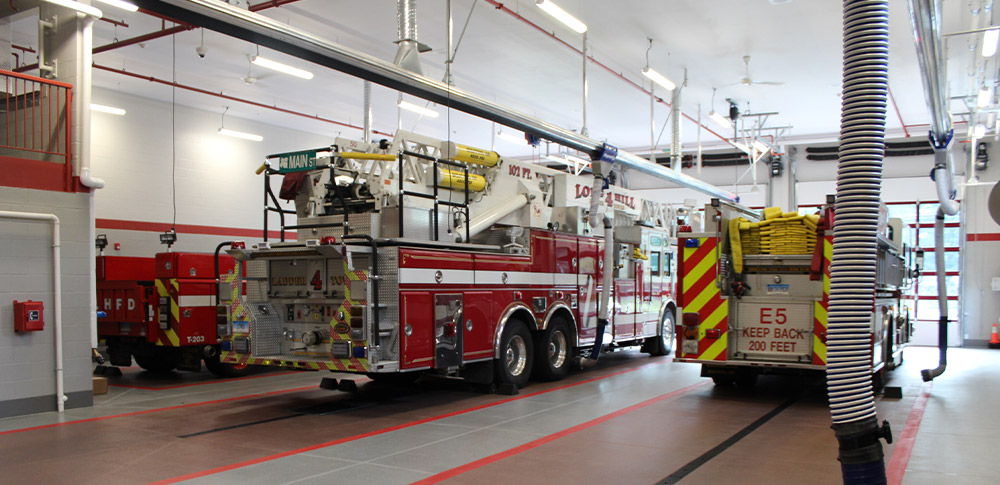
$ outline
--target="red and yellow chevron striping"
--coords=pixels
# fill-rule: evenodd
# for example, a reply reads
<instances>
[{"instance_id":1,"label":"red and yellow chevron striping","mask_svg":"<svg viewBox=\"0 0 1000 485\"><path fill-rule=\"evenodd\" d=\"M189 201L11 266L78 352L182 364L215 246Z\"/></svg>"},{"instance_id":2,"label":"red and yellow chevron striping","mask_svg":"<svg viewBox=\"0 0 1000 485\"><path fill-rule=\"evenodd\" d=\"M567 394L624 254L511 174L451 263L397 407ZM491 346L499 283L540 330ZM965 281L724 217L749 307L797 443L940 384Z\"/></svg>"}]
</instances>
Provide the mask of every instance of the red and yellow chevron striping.
<instances>
[{"instance_id":1,"label":"red and yellow chevron striping","mask_svg":"<svg viewBox=\"0 0 1000 485\"><path fill-rule=\"evenodd\" d=\"M698 333L698 354L682 353L680 357L703 360L726 360L726 344L728 337L728 302L722 297L716 283L719 239L712 237L682 239L681 270L681 299L684 313L698 313L700 317L700 325ZM706 338L706 330L717 329L721 331L719 338ZM697 247L692 241L697 241Z\"/></svg>"},{"instance_id":2,"label":"red and yellow chevron striping","mask_svg":"<svg viewBox=\"0 0 1000 485\"><path fill-rule=\"evenodd\" d=\"M823 296L822 300L815 303L814 312L813 351L813 364L820 365L826 365L826 348L825 337L828 326L828 311L830 287L830 264L832 260L832 251L833 235L828 235L823 237Z\"/></svg>"}]
</instances>

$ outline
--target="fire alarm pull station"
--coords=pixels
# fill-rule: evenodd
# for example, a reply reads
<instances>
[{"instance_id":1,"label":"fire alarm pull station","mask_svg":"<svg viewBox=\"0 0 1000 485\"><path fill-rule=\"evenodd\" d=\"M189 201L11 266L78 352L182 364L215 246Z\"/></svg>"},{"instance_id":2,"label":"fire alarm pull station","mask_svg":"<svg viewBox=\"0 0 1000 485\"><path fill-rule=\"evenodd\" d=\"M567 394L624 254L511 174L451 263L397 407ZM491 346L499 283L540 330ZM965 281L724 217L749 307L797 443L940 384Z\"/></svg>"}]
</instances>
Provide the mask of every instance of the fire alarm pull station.
<instances>
[{"instance_id":1,"label":"fire alarm pull station","mask_svg":"<svg viewBox=\"0 0 1000 485\"><path fill-rule=\"evenodd\" d=\"M44 329L43 310L43 302L28 301L20 302L15 300L13 304L15 316L15 332L22 332L42 331Z\"/></svg>"}]
</instances>

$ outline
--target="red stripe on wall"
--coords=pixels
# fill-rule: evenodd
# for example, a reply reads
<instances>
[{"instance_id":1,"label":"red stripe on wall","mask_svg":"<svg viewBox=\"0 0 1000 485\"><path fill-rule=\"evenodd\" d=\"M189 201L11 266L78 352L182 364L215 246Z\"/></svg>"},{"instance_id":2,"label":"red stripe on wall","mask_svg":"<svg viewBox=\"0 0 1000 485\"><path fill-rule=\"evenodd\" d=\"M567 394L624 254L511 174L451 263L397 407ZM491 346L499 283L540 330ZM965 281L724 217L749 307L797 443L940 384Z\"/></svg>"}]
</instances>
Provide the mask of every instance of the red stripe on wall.
<instances>
[{"instance_id":1,"label":"red stripe on wall","mask_svg":"<svg viewBox=\"0 0 1000 485\"><path fill-rule=\"evenodd\" d=\"M967 234L967 241L975 242L982 241L1000 241L1000 233L984 233L982 234Z\"/></svg>"},{"instance_id":2,"label":"red stripe on wall","mask_svg":"<svg viewBox=\"0 0 1000 485\"><path fill-rule=\"evenodd\" d=\"M169 223L107 219L98 218L95 222L97 229L110 229L155 232L162 233L174 227L177 233L223 236L231 236L257 238L262 237L262 231L258 229L249 229L226 227L180 224L174 226ZM280 239L280 231L268 231L268 238ZM297 233L286 231L286 241L296 238Z\"/></svg>"},{"instance_id":3,"label":"red stripe on wall","mask_svg":"<svg viewBox=\"0 0 1000 485\"><path fill-rule=\"evenodd\" d=\"M67 180L66 165L62 163L23 159L14 157L0 156L0 164L4 167L0 172L0 186L62 192L86 192L90 190L80 185L78 177L71 177L71 187L67 188Z\"/></svg>"}]
</instances>

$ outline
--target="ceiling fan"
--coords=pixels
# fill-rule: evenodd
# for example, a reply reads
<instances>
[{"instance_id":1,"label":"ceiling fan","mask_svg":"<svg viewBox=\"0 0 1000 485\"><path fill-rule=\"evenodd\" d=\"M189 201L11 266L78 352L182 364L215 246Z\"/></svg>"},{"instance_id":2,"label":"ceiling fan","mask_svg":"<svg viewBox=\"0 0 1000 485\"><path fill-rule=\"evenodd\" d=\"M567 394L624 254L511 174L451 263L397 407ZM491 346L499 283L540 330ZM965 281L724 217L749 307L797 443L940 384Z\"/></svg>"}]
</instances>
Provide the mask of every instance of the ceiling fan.
<instances>
[{"instance_id":1,"label":"ceiling fan","mask_svg":"<svg viewBox=\"0 0 1000 485\"><path fill-rule=\"evenodd\" d=\"M749 72L749 64L751 57L748 55L743 56L743 61L745 65L745 76L737 83L733 83L730 85L740 85L749 87L757 85L770 85L775 86L784 84L784 82L770 81L757 81L752 79Z\"/></svg>"}]
</instances>

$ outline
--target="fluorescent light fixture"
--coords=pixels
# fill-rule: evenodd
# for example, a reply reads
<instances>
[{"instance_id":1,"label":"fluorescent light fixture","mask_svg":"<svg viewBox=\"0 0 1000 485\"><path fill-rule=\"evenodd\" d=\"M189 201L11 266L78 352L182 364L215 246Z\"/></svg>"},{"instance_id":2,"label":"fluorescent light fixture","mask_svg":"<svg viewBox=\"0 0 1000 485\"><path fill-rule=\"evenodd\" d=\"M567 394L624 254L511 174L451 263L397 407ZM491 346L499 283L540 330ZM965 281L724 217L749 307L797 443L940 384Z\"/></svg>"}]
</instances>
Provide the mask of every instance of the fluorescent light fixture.
<instances>
[{"instance_id":1,"label":"fluorescent light fixture","mask_svg":"<svg viewBox=\"0 0 1000 485\"><path fill-rule=\"evenodd\" d=\"M500 131L497 135L501 138L511 143L523 145L527 145L527 141L523 136L519 137L509 132L504 131Z\"/></svg>"},{"instance_id":2,"label":"fluorescent light fixture","mask_svg":"<svg viewBox=\"0 0 1000 485\"><path fill-rule=\"evenodd\" d=\"M437 111L430 109L426 107L417 105L404 100L400 100L397 106L400 108L426 116L431 118L435 118L439 117L439 113Z\"/></svg>"},{"instance_id":3,"label":"fluorescent light fixture","mask_svg":"<svg viewBox=\"0 0 1000 485\"><path fill-rule=\"evenodd\" d=\"M121 108L114 107L96 104L91 104L90 106L91 110L99 112L122 116L126 114L126 110Z\"/></svg>"},{"instance_id":4,"label":"fluorescent light fixture","mask_svg":"<svg viewBox=\"0 0 1000 485\"><path fill-rule=\"evenodd\" d=\"M761 153L767 153L770 151L770 147L769 147L758 139L754 139L752 143L753 148L757 151Z\"/></svg>"},{"instance_id":5,"label":"fluorescent light fixture","mask_svg":"<svg viewBox=\"0 0 1000 485\"><path fill-rule=\"evenodd\" d=\"M425 116L429 118L436 118L441 115L438 112L426 107L406 101L400 100L397 106L406 110L407 111L411 111L420 115L421 116Z\"/></svg>"},{"instance_id":6,"label":"fluorescent light fixture","mask_svg":"<svg viewBox=\"0 0 1000 485\"><path fill-rule=\"evenodd\" d=\"M642 68L642 74L649 79L664 88L673 91L676 87L675 83L653 69L649 67Z\"/></svg>"},{"instance_id":7,"label":"fluorescent light fixture","mask_svg":"<svg viewBox=\"0 0 1000 485\"><path fill-rule=\"evenodd\" d=\"M98 18L103 18L103 12L98 8L75 1L67 0L44 0L48 3L72 9L78 12Z\"/></svg>"},{"instance_id":8,"label":"fluorescent light fixture","mask_svg":"<svg viewBox=\"0 0 1000 485\"><path fill-rule=\"evenodd\" d=\"M581 34L587 31L587 25L561 8L550 0L536 0L536 5L551 16L558 20L574 31Z\"/></svg>"},{"instance_id":9,"label":"fluorescent light fixture","mask_svg":"<svg viewBox=\"0 0 1000 485\"><path fill-rule=\"evenodd\" d=\"M720 113L712 110L709 114L709 118L720 126L730 131L733 127L732 123L728 117Z\"/></svg>"},{"instance_id":10,"label":"fluorescent light fixture","mask_svg":"<svg viewBox=\"0 0 1000 485\"><path fill-rule=\"evenodd\" d=\"M982 124L978 124L973 127L971 136L976 139L980 139L985 137L986 131L986 127Z\"/></svg>"},{"instance_id":11,"label":"fluorescent light fixture","mask_svg":"<svg viewBox=\"0 0 1000 485\"><path fill-rule=\"evenodd\" d=\"M986 86L983 86L980 90L977 97L977 107L981 108L985 107L989 105L992 97L990 89Z\"/></svg>"},{"instance_id":12,"label":"fluorescent light fixture","mask_svg":"<svg viewBox=\"0 0 1000 485\"><path fill-rule=\"evenodd\" d=\"M138 10L138 6L128 2L121 0L96 0L102 3L121 9L131 12L135 12Z\"/></svg>"},{"instance_id":13,"label":"fluorescent light fixture","mask_svg":"<svg viewBox=\"0 0 1000 485\"><path fill-rule=\"evenodd\" d=\"M998 45L998 41L1000 41L1000 30L995 29L985 30L983 37L983 43L981 53L983 57L990 57L997 53Z\"/></svg>"},{"instance_id":14,"label":"fluorescent light fixture","mask_svg":"<svg viewBox=\"0 0 1000 485\"><path fill-rule=\"evenodd\" d=\"M218 132L223 135L259 142L263 141L263 137L259 135L243 132L228 129L224 128L220 128Z\"/></svg>"},{"instance_id":15,"label":"fluorescent light fixture","mask_svg":"<svg viewBox=\"0 0 1000 485\"><path fill-rule=\"evenodd\" d=\"M260 55L251 57L251 62L256 65L308 80L313 78L313 73L308 71L262 57Z\"/></svg>"}]
</instances>

